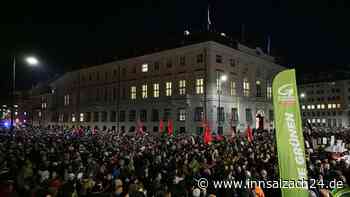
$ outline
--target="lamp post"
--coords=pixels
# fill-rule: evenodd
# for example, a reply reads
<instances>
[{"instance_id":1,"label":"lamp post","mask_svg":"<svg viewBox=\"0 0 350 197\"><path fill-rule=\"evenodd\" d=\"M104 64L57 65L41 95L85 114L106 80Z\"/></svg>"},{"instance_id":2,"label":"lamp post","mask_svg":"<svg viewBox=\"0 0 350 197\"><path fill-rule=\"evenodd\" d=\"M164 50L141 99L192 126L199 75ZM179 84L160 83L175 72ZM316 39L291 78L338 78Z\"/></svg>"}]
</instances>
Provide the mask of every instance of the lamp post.
<instances>
[{"instance_id":1,"label":"lamp post","mask_svg":"<svg viewBox=\"0 0 350 197\"><path fill-rule=\"evenodd\" d=\"M220 127L221 130L221 123L222 119L221 114L221 102L222 86L222 82L228 81L227 80L227 76L225 75L221 75L219 72L218 77L218 93L217 91L218 95L218 111L217 109L218 116L217 114L218 118L218 131Z\"/></svg>"},{"instance_id":2,"label":"lamp post","mask_svg":"<svg viewBox=\"0 0 350 197\"><path fill-rule=\"evenodd\" d=\"M15 99L16 81L16 56L14 56L13 59L13 63L12 67L13 72L12 87L12 94L11 115L11 131L13 131L14 127L14 123L13 125L14 120L15 106L14 108L15 103ZM35 66L39 64L39 63L38 59L32 56L29 56L25 58L25 60L26 64L30 66Z\"/></svg>"}]
</instances>

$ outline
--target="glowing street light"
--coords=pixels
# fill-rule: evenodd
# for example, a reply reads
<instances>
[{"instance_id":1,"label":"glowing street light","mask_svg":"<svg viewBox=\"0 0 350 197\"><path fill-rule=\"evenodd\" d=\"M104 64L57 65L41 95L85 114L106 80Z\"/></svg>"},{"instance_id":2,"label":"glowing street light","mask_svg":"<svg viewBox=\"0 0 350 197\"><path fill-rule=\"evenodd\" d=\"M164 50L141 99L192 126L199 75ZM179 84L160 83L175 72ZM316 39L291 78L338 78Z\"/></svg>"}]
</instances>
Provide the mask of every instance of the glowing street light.
<instances>
[{"instance_id":1,"label":"glowing street light","mask_svg":"<svg viewBox=\"0 0 350 197\"><path fill-rule=\"evenodd\" d=\"M30 65L34 66L39 64L39 62L37 58L32 56L30 56L25 59L28 65Z\"/></svg>"},{"instance_id":2,"label":"glowing street light","mask_svg":"<svg viewBox=\"0 0 350 197\"><path fill-rule=\"evenodd\" d=\"M16 81L16 56L14 56L13 59L13 66L12 64L13 70L13 75L12 80L13 78L12 85L12 102L13 102L11 106L12 106L11 115L11 122L10 127L11 125L11 131L13 130L14 120L14 107L15 99ZM38 65L39 63L38 59L33 56L29 56L25 58L25 63L26 61L27 65L34 66Z\"/></svg>"}]
</instances>

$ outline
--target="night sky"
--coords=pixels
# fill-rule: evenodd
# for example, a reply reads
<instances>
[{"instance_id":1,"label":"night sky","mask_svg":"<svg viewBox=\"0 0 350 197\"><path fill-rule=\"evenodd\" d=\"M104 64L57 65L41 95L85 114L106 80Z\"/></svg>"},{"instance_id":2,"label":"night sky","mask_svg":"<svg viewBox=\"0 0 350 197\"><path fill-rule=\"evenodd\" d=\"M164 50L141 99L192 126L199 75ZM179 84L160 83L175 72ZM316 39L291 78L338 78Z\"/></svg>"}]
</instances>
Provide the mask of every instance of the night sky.
<instances>
[{"instance_id":1,"label":"night sky","mask_svg":"<svg viewBox=\"0 0 350 197\"><path fill-rule=\"evenodd\" d=\"M202 0L160 0L156 1L146 0L128 0L126 4L116 0L114 4L107 4L101 1L72 3L76 1L55 3L51 1L39 2L17 2L13 5L5 5L2 1L0 16L0 33L1 99L8 94L12 60L12 55L16 54L18 60L17 73L17 83L20 88L28 88L31 84L48 79L69 70L110 61L119 54L131 49L155 47L166 38L182 34L185 29L195 32L204 31L206 26L208 1ZM328 69L347 69L350 62L349 58L350 40L350 2L334 0L300 1L292 0L278 1L264 0L222 0L211 2L211 19L216 31L225 32L239 40L241 25L245 24L245 36L248 41L253 41L265 50L267 35L271 35L272 45L272 53L280 58L285 66L294 65L300 73ZM37 68L28 68L20 61L24 55L37 55L43 63Z\"/></svg>"}]
</instances>

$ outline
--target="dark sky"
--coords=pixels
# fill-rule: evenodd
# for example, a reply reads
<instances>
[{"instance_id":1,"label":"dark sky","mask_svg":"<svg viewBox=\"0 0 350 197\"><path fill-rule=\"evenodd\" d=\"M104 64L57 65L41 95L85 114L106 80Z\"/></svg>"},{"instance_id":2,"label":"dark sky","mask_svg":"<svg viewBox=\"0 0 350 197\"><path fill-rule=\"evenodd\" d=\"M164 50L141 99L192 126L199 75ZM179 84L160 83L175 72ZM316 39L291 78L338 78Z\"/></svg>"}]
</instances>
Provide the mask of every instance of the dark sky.
<instances>
[{"instance_id":1,"label":"dark sky","mask_svg":"<svg viewBox=\"0 0 350 197\"><path fill-rule=\"evenodd\" d=\"M16 53L18 61L17 83L20 88L25 88L36 82L50 78L67 70L85 65L91 65L107 61L125 49L154 46L164 37L170 37L181 34L186 29L193 31L202 31L206 28L207 1L203 0L129 0L124 3L117 1L113 4L107 4L103 1L81 2L70 1L57 3L53 1L37 2L15 2L11 5L7 5L2 1L0 16L0 39L1 93L2 97L8 93L12 61L11 55ZM217 31L239 36L241 24L245 24L247 40L254 40L265 49L267 35L271 35L273 53L281 58L286 65L293 65L301 72L328 68L335 69L345 68L349 65L350 33L350 6L348 2L335 0L300 1L294 0L274 1L268 0L223 0L211 2L211 19ZM34 54L40 58L42 65L34 69L26 67L20 60L27 54Z\"/></svg>"}]
</instances>

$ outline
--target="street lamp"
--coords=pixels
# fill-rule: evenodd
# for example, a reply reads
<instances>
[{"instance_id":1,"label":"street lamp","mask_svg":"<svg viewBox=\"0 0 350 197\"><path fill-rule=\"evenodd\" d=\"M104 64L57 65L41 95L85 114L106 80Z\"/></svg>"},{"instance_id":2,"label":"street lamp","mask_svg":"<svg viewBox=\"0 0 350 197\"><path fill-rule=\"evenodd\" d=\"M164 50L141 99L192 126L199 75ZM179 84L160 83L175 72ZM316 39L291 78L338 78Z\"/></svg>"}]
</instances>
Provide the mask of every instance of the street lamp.
<instances>
[{"instance_id":1,"label":"street lamp","mask_svg":"<svg viewBox=\"0 0 350 197\"><path fill-rule=\"evenodd\" d=\"M11 131L13 131L14 125L13 126L14 118L14 114L15 108L14 110L15 100L16 80L16 56L14 56L13 59L13 73L12 90L12 94L11 117ZM38 59L33 56L29 56L25 58L25 60L26 64L30 66L37 66L39 63Z\"/></svg>"},{"instance_id":2,"label":"street lamp","mask_svg":"<svg viewBox=\"0 0 350 197\"><path fill-rule=\"evenodd\" d=\"M219 130L220 128L221 130L221 123L222 119L221 114L221 102L222 86L222 82L228 81L227 80L227 76L225 75L220 75L220 72L218 78L219 78L218 83L218 92L217 90L218 96L218 111L217 109L218 115L218 132Z\"/></svg>"}]
</instances>

